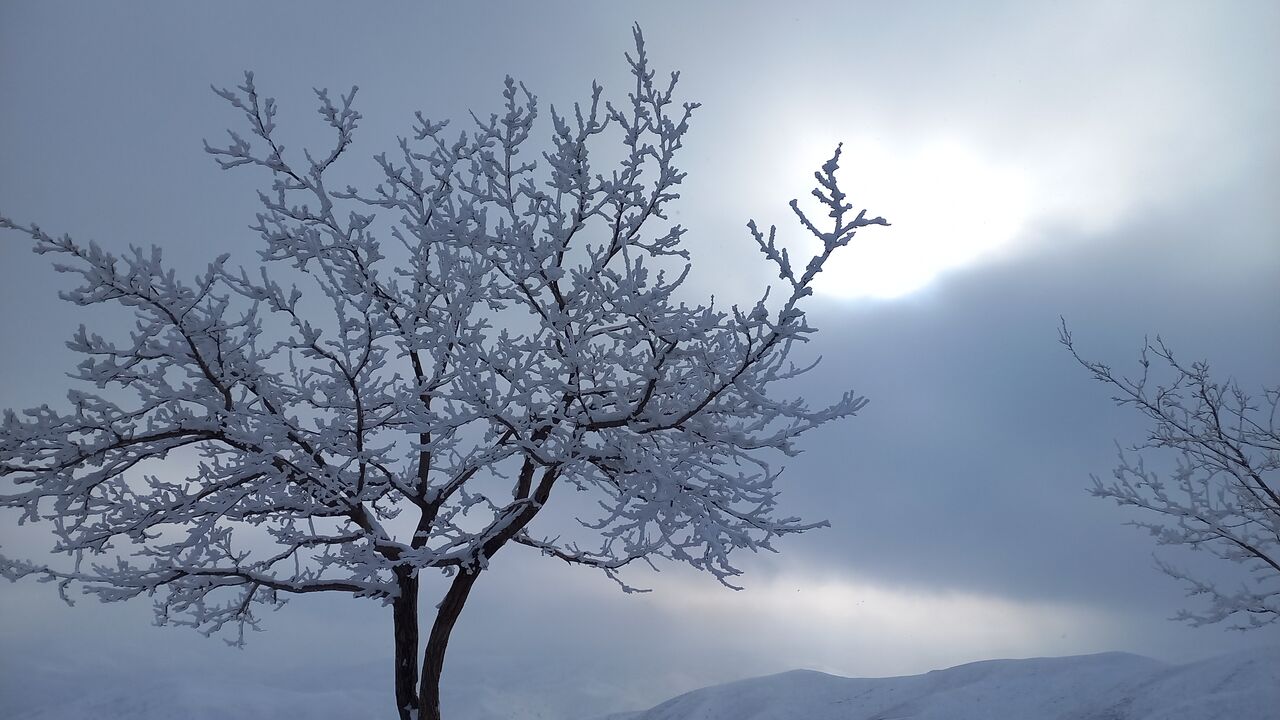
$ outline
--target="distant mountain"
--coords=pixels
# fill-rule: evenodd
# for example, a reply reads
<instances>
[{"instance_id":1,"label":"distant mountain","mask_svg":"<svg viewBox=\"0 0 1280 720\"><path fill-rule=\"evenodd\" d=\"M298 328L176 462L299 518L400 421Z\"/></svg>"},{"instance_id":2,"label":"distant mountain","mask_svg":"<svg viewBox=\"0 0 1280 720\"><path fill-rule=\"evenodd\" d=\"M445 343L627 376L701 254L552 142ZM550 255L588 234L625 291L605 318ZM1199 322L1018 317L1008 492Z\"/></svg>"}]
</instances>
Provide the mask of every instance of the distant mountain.
<instances>
[{"instance_id":1,"label":"distant mountain","mask_svg":"<svg viewBox=\"0 0 1280 720\"><path fill-rule=\"evenodd\" d=\"M1188 665L1173 666L1137 656L1117 653L1072 657L978 662L916 676L875 679L854 679L801 670L710 687L684 694L645 711L601 716L606 708L623 706L645 680L633 675L594 685L580 681L592 673L532 668L522 675L483 663L458 665L444 687L446 717L450 720L692 720L1280 720L1280 647L1232 654ZM23 683L14 682L12 673L0 673L0 720L279 720L296 717L311 720L380 720L394 717L382 662L316 670L245 671L216 676L194 674L177 667L166 673L131 673L125 669L68 660L35 668L26 663Z\"/></svg>"},{"instance_id":2,"label":"distant mountain","mask_svg":"<svg viewBox=\"0 0 1280 720\"><path fill-rule=\"evenodd\" d=\"M178 663L164 669L140 669L101 660L62 658L34 663L0 653L0 720L293 720L389 720L396 717L387 663L375 662L333 667L300 665L274 670L223 668L214 673L196 673ZM563 720L634 705L637 696L629 687L637 678L620 675L585 683L591 672L558 664L531 666L502 658L456 660L446 672L442 705L448 720Z\"/></svg>"},{"instance_id":3,"label":"distant mountain","mask_svg":"<svg viewBox=\"0 0 1280 720\"><path fill-rule=\"evenodd\" d=\"M684 694L643 712L608 715L597 720L1280 720L1280 647L1242 652L1176 667L1134 655L1114 653L1071 657L984 661L913 676L876 679L854 679L801 670L710 687Z\"/></svg>"}]
</instances>

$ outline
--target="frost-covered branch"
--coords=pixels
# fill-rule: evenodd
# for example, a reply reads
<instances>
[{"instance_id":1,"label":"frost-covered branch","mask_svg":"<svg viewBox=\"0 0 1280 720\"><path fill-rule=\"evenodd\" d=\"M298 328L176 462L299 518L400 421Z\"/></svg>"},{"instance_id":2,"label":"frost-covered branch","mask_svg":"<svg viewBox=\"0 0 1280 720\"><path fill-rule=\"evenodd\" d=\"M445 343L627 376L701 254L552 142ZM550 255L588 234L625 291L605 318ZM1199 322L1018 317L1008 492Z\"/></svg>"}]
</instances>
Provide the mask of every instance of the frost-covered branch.
<instances>
[{"instance_id":1,"label":"frost-covered branch","mask_svg":"<svg viewBox=\"0 0 1280 720\"><path fill-rule=\"evenodd\" d=\"M679 73L659 77L636 27L629 94L612 102L594 82L587 102L547 112L526 85L507 77L499 110L457 129L418 113L407 133L370 163L382 180L370 189L345 183L360 120L354 88L338 97L317 89L318 114L333 140L317 150L284 143L274 100L262 93L252 72L235 88L214 90L239 116L242 129L204 147L222 169L261 174L258 262L246 269L221 256L192 279L180 278L156 249L119 254L1 218L0 227L24 234L81 283L62 297L79 305L116 305L136 318L129 332L78 331L69 346L82 357L66 407L6 412L0 430L0 504L51 527L67 566L4 560L8 577L33 575L112 600L159 593L158 617L209 631L257 625L254 606L278 606L286 595L335 590L391 603L397 629L397 695L403 718L433 702L405 691L416 647L418 574L430 568L453 577L429 638L421 692L428 693L450 631L477 575L508 544L601 571L619 582L623 567L664 557L705 569L726 585L741 572L730 562L734 550L772 550L773 539L823 525L777 515L777 458L797 453L796 439L817 426L858 412L867 401L851 391L825 407L779 396L778 386L814 367L791 361L791 352L812 333L801 307L828 258L864 227L888 223L854 210L837 183L840 149L816 174L815 197L830 222L816 220L792 203L800 227L823 243L797 274L774 229L750 232L786 283L748 309L692 302L684 228L667 220L684 178L678 160L699 104L677 99ZM591 491L599 503L572 529L589 540L538 529L539 514L563 490ZM549 116L550 139L537 140L542 117Z\"/></svg>"},{"instance_id":2,"label":"frost-covered branch","mask_svg":"<svg viewBox=\"0 0 1280 720\"><path fill-rule=\"evenodd\" d=\"M1266 387L1258 398L1248 394L1233 380L1215 381L1206 362L1183 364L1159 338L1144 348L1140 358L1141 374L1135 378L1116 375L1109 366L1080 357L1064 324L1060 339L1072 354L1096 378L1117 390L1116 404L1136 409L1154 424L1146 441L1122 453L1111 483L1094 477L1093 495L1145 511L1147 517L1130 523L1146 530L1162 545L1183 545L1240 565L1244 573L1239 585L1228 586L1195 577L1163 560L1158 562L1162 571L1187 583L1189 595L1208 597L1211 606L1203 611L1182 610L1176 617L1197 626L1232 619L1237 629L1248 629L1280 621L1280 473L1280 427L1276 423L1280 389ZM1175 457L1172 469L1163 475L1147 467L1146 458L1153 451L1168 451ZM1152 378L1153 364L1169 376L1161 382Z\"/></svg>"}]
</instances>

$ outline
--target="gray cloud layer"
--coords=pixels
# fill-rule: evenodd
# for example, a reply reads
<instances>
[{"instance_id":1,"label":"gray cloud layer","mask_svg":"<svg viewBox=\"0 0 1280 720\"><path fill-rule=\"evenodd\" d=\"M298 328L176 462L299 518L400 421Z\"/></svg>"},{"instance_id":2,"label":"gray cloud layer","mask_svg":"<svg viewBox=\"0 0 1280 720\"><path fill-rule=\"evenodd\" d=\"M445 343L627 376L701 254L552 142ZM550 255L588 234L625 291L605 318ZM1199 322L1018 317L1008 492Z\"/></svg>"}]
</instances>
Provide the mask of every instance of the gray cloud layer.
<instances>
[{"instance_id":1,"label":"gray cloud layer","mask_svg":"<svg viewBox=\"0 0 1280 720\"><path fill-rule=\"evenodd\" d=\"M177 10L158 3L106 8L11 2L0 13L0 86L8 111L0 115L0 211L115 247L159 242L178 265L191 268L225 250L250 263L253 192L239 177L217 173L198 143L234 121L206 87L235 83L242 68L253 68L303 138L312 120L310 86L362 86L362 156L384 150L419 107L438 118L493 106L503 73L516 73L548 102L579 100L593 76L619 91L631 12L643 23L658 64L684 70L687 96L705 103L687 153L686 201L677 220L690 226L694 255L716 260L699 287L725 297L751 297L767 281L741 227L746 218L789 223L784 203L809 187L796 154L863 136L900 150L957 137L992 162L1022 169L1034 189L1022 231L1000 256L946 273L922 292L885 303L816 298L811 313L822 333L807 351L826 359L796 390L816 399L849 386L873 399L862 417L814 435L786 479L788 509L832 519L833 528L782 544L783 555L749 561L748 591L709 596L687 572L663 573L654 596L621 597L603 581L537 565L493 574L464 618L456 650L459 664L497 655L530 658L572 672L643 677L637 705L698 684L805 663L865 674L913 671L1001 652L1052 653L1115 648L1182 658L1275 638L1180 628L1162 621L1183 603L1178 586L1151 569L1148 540L1121 525L1126 515L1085 495L1088 474L1109 472L1115 439L1135 440L1139 431L1056 345L1057 317L1066 316L1086 353L1122 365L1134 360L1143 335L1159 333L1187 357L1205 358L1250 386L1273 381L1280 352L1280 211L1280 139L1274 126L1280 98L1273 76L1280 8L1260 3L852 6L846 3L634 8L561 4L467 7L405 4L366 14L335 4L230 4ZM18 586L0 596L5 672L20 675L29 658L122 653L136 663L305 663L311 658L375 657L386 651L380 607L317 602L267 621L277 629L234 657L193 637L144 627L146 609L55 606L48 587ZM24 407L60 397L71 360L60 344L79 321L106 330L123 328L120 315L85 315L53 299L63 280L7 237L0 265L1 406ZM1004 639L996 617L967 636L944 634L948 623L986 602L1045 615L1045 631ZM847 610L860 597L942 615L917 617L895 650ZM829 614L808 625L785 617L779 583L800 583L797 593L831 587ZM356 638L345 650L308 639L308 625L339 622ZM28 542L5 523L0 543ZM894 242L891 229L866 241Z\"/></svg>"}]
</instances>

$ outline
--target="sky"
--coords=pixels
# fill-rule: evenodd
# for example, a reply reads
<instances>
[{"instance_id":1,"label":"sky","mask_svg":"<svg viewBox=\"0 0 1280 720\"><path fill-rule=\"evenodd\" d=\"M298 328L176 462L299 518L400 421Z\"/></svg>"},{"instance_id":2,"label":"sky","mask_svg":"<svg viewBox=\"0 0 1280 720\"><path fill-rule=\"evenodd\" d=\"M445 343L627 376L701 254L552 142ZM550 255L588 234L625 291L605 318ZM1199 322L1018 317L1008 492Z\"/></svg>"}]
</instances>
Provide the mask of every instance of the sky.
<instances>
[{"instance_id":1,"label":"sky","mask_svg":"<svg viewBox=\"0 0 1280 720\"><path fill-rule=\"evenodd\" d=\"M594 78L615 98L624 92L631 22L642 24L656 66L681 70L684 97L703 103L685 147L686 179L674 219L688 227L694 291L749 300L775 279L744 227L751 217L805 247L785 203L808 194L814 169L843 141L850 199L894 224L868 230L831 269L807 313L820 332L801 354L824 359L795 389L817 403L849 387L872 401L857 417L811 433L781 482L783 511L830 520L832 527L781 541L778 555L740 557L746 589L736 593L691 570L670 566L628 577L655 592L626 596L605 578L529 555L496 558L455 632L447 673L534 694L570 684L595 689L547 711L565 713L634 709L705 684L800 667L862 677L915 673L974 660L1123 650L1177 662L1280 641L1280 627L1250 634L1178 625L1166 619L1193 601L1153 566L1152 545L1124 510L1088 496L1089 476L1110 473L1117 443L1141 440L1141 419L1125 414L1056 341L1064 317L1085 356L1134 369L1144 337L1160 335L1183 357L1204 360L1250 389L1274 382L1280 355L1280 80L1280 4L1243 0L1232 2L1028 3L382 3L359 8L330 2L184 4L7 2L0 9L0 214L117 249L158 243L175 266L194 272L220 252L253 263L256 187L246 175L220 172L201 148L239 120L208 88L235 84L247 68L282 107L281 125L303 143L318 130L310 88L360 86L361 127L353 153L368 158L391 147L419 109L438 118L497 108L503 75L513 74L549 104L586 99ZM12 690L53 666L92 677L106 667L152 673L375 665L390 654L389 611L375 603L306 598L267 618L267 632L237 651L183 629L151 628L147 604L63 606L48 585L0 585L0 666ZM62 398L75 360L62 344L82 321L100 332L125 332L130 319L119 313L85 312L55 298L69 283L15 233L0 238L0 407L23 408ZM40 534L4 519L0 547L39 553Z\"/></svg>"}]
</instances>

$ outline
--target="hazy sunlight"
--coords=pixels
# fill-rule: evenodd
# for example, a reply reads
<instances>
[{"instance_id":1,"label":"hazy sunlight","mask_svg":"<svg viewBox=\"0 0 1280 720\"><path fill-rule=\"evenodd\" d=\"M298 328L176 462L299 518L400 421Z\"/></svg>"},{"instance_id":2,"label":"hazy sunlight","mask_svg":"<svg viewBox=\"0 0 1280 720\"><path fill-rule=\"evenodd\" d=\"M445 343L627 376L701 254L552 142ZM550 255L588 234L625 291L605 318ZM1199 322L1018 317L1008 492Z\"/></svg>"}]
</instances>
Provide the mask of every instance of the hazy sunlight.
<instances>
[{"instance_id":1,"label":"hazy sunlight","mask_svg":"<svg viewBox=\"0 0 1280 720\"><path fill-rule=\"evenodd\" d=\"M845 298L897 298L923 288L942 273L990 257L1017 235L1029 213L1029 194L1025 178L1015 169L993 165L962 143L947 141L924 146L913 152L898 152L869 142L846 143L842 166L845 179L853 188L849 196L856 209L867 208L869 216L881 215L892 223L891 230L861 233L852 245L834 257L815 285L820 293ZM824 157L831 149L814 147L799 154L807 159Z\"/></svg>"}]
</instances>

